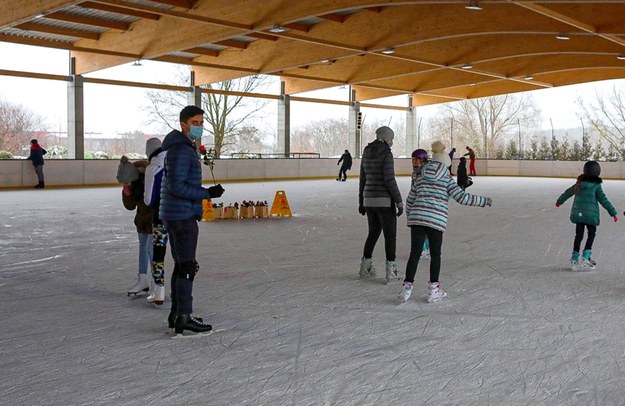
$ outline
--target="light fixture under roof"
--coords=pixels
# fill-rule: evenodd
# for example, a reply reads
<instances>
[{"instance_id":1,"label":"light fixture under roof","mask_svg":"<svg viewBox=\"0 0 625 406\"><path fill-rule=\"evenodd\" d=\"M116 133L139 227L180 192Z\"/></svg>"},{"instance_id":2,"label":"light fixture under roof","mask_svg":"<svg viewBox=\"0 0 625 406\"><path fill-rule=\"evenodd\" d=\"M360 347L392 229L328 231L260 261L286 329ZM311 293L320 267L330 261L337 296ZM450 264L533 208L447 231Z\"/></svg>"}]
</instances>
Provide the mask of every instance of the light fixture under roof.
<instances>
[{"instance_id":1,"label":"light fixture under roof","mask_svg":"<svg viewBox=\"0 0 625 406\"><path fill-rule=\"evenodd\" d=\"M483 9L481 8L483 7L479 6L479 2L476 0L472 0L474 1L470 1L468 5L465 6L465 8L469 10L473 10L478 11Z\"/></svg>"},{"instance_id":2,"label":"light fixture under roof","mask_svg":"<svg viewBox=\"0 0 625 406\"><path fill-rule=\"evenodd\" d=\"M533 76L528 74L528 76L527 74L524 78L524 80L530 81L534 79L534 77Z\"/></svg>"},{"instance_id":3,"label":"light fixture under roof","mask_svg":"<svg viewBox=\"0 0 625 406\"><path fill-rule=\"evenodd\" d=\"M278 24L274 24L268 31L274 33L281 33L286 31L288 30L284 27Z\"/></svg>"},{"instance_id":4,"label":"light fixture under roof","mask_svg":"<svg viewBox=\"0 0 625 406\"><path fill-rule=\"evenodd\" d=\"M131 65L134 66L143 66L141 60L142 59L138 59Z\"/></svg>"},{"instance_id":5,"label":"light fixture under roof","mask_svg":"<svg viewBox=\"0 0 625 406\"><path fill-rule=\"evenodd\" d=\"M467 70L473 69L473 66L470 64L466 64L462 66L462 69Z\"/></svg>"},{"instance_id":6,"label":"light fixture under roof","mask_svg":"<svg viewBox=\"0 0 625 406\"><path fill-rule=\"evenodd\" d=\"M566 33L560 33L556 35L556 39L561 40L569 40L570 38L568 34Z\"/></svg>"},{"instance_id":7,"label":"light fixture under roof","mask_svg":"<svg viewBox=\"0 0 625 406\"><path fill-rule=\"evenodd\" d=\"M43 13L39 13L33 17L36 19L39 19L45 17L45 14Z\"/></svg>"},{"instance_id":8,"label":"light fixture under roof","mask_svg":"<svg viewBox=\"0 0 625 406\"><path fill-rule=\"evenodd\" d=\"M395 49L392 47L388 47L381 51L381 53L386 55L390 55L395 53Z\"/></svg>"},{"instance_id":9,"label":"light fixture under roof","mask_svg":"<svg viewBox=\"0 0 625 406\"><path fill-rule=\"evenodd\" d=\"M621 54L617 56L617 59L623 61L625 61L625 54Z\"/></svg>"}]
</instances>

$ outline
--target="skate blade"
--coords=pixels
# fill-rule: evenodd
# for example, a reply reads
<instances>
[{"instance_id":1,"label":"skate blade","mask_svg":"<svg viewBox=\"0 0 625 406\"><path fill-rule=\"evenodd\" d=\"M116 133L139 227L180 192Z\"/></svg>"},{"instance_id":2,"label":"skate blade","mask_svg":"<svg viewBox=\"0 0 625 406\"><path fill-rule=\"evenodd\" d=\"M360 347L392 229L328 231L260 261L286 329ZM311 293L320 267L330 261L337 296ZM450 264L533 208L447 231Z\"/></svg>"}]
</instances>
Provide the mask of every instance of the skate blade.
<instances>
[{"instance_id":1,"label":"skate blade","mask_svg":"<svg viewBox=\"0 0 625 406\"><path fill-rule=\"evenodd\" d=\"M445 297L437 298L431 298L433 299L428 298L427 301L427 302L431 304L440 302L441 301L445 299L446 299L446 295Z\"/></svg>"},{"instance_id":2,"label":"skate blade","mask_svg":"<svg viewBox=\"0 0 625 406\"><path fill-rule=\"evenodd\" d=\"M211 331L203 332L198 332L200 333L186 331L186 335L185 332L178 334L174 332L172 336L170 337L173 339L187 339L201 337L205 337L210 335L214 333L213 332L211 329Z\"/></svg>"},{"instance_id":3,"label":"skate blade","mask_svg":"<svg viewBox=\"0 0 625 406\"><path fill-rule=\"evenodd\" d=\"M127 296L130 297L132 295L134 297L145 296L143 295L147 294L147 291L143 291L139 292L127 292Z\"/></svg>"},{"instance_id":4,"label":"skate blade","mask_svg":"<svg viewBox=\"0 0 625 406\"><path fill-rule=\"evenodd\" d=\"M159 305L159 306L164 304L164 301L149 301L148 299L147 303L154 305Z\"/></svg>"},{"instance_id":5,"label":"skate blade","mask_svg":"<svg viewBox=\"0 0 625 406\"><path fill-rule=\"evenodd\" d=\"M596 270L596 267L588 267L581 265L575 265L570 269L574 272L590 272Z\"/></svg>"}]
</instances>

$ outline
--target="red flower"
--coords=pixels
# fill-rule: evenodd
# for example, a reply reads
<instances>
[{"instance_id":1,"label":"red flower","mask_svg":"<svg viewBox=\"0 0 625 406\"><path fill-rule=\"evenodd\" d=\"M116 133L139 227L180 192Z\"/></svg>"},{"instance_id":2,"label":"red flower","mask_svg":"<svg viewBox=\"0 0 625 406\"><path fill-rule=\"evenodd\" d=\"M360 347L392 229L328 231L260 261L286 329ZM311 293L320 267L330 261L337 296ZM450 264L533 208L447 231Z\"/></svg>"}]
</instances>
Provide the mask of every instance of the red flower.
<instances>
[{"instance_id":1,"label":"red flower","mask_svg":"<svg viewBox=\"0 0 625 406\"><path fill-rule=\"evenodd\" d=\"M206 150L205 146L201 145L199 148L199 152L203 154L207 153L206 152Z\"/></svg>"}]
</instances>

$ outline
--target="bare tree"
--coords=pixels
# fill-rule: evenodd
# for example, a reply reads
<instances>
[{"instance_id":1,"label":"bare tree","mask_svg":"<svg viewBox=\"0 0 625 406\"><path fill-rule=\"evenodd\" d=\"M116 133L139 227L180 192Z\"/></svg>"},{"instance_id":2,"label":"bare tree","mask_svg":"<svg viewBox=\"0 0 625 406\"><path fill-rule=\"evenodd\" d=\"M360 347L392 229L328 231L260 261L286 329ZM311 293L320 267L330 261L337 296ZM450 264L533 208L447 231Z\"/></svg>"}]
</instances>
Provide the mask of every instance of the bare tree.
<instances>
[{"instance_id":1,"label":"bare tree","mask_svg":"<svg viewBox=\"0 0 625 406\"><path fill-rule=\"evenodd\" d=\"M269 81L268 76L258 75L253 75L244 78L224 81L219 83L200 86L204 89L216 90L216 93L203 93L201 98L202 102L202 107L205 112L205 127L213 140L204 143L214 144L216 158L226 152L235 152L238 148L236 141L250 132L241 131L241 127L250 127L254 118L258 118L260 111L269 101L239 95L225 94L219 92L249 93L265 86ZM150 115L149 122L159 124L166 128L172 129L177 128L179 120L178 114L181 109L188 104L188 93L164 90L151 90L146 93L151 104L146 110ZM190 80L190 74L188 70L180 70L174 80L178 85L187 86Z\"/></svg>"},{"instance_id":2,"label":"bare tree","mask_svg":"<svg viewBox=\"0 0 625 406\"><path fill-rule=\"evenodd\" d=\"M443 105L439 110L439 114L430 124L429 131L451 147L451 129L453 121L453 133L454 143L472 146L476 153L486 158L496 155L496 151L505 147L508 138L512 136L519 124L528 129L534 128L540 119L540 112L535 103L533 97L527 94L505 95L474 99L464 100Z\"/></svg>"},{"instance_id":3,"label":"bare tree","mask_svg":"<svg viewBox=\"0 0 625 406\"><path fill-rule=\"evenodd\" d=\"M591 130L619 150L625 148L625 90L614 86L611 93L606 98L602 92L596 91L594 100L587 102L579 96L576 102L579 109L579 116L584 120L590 123Z\"/></svg>"},{"instance_id":4,"label":"bare tree","mask_svg":"<svg viewBox=\"0 0 625 406\"><path fill-rule=\"evenodd\" d=\"M347 147L349 143L348 134L347 120L330 118L324 120L309 122L305 126L296 128L292 134L292 151L297 152L316 152L325 157L340 155Z\"/></svg>"},{"instance_id":5,"label":"bare tree","mask_svg":"<svg viewBox=\"0 0 625 406\"><path fill-rule=\"evenodd\" d=\"M44 121L42 117L20 104L14 104L0 98L0 150L8 151L14 155L24 155L24 151L29 149L29 142L31 138L35 138L38 134L40 135L44 127Z\"/></svg>"}]
</instances>

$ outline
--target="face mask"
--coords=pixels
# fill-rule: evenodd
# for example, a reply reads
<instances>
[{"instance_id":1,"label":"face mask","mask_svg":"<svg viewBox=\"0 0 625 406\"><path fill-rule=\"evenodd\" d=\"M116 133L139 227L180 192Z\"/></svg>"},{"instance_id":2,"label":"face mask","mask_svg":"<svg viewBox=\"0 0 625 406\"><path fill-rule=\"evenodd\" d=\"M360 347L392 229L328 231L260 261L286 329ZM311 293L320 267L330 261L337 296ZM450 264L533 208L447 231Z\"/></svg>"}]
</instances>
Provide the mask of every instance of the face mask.
<instances>
[{"instance_id":1,"label":"face mask","mask_svg":"<svg viewBox=\"0 0 625 406\"><path fill-rule=\"evenodd\" d=\"M203 132L203 127L201 126L195 126L191 125L189 130L188 135L193 138L196 139L201 139Z\"/></svg>"}]
</instances>

